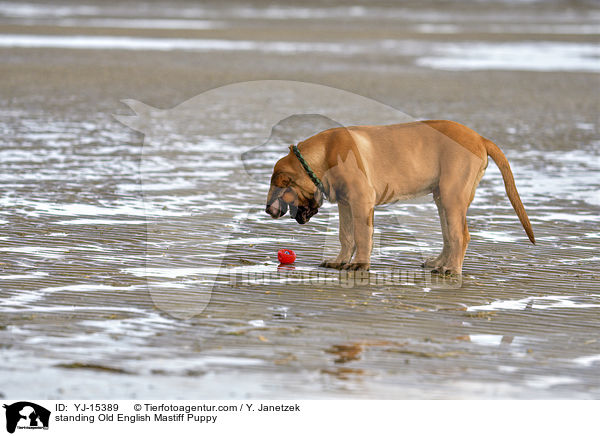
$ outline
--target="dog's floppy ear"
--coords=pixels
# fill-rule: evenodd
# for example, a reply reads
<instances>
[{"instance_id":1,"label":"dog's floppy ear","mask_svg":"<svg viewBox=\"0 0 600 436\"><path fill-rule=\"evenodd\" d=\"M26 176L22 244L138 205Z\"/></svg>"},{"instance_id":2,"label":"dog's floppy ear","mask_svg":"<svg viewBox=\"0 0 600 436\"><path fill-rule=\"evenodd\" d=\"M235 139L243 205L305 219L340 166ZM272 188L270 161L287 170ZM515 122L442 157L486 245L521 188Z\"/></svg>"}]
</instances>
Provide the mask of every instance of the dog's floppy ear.
<instances>
[{"instance_id":1,"label":"dog's floppy ear","mask_svg":"<svg viewBox=\"0 0 600 436\"><path fill-rule=\"evenodd\" d=\"M317 203L318 207L321 207L324 201L324 197L322 192L320 189L316 189L315 191L314 198L315 202Z\"/></svg>"},{"instance_id":2,"label":"dog's floppy ear","mask_svg":"<svg viewBox=\"0 0 600 436\"><path fill-rule=\"evenodd\" d=\"M289 146L289 149L290 153L293 153L293 149L294 145L293 144Z\"/></svg>"}]
</instances>

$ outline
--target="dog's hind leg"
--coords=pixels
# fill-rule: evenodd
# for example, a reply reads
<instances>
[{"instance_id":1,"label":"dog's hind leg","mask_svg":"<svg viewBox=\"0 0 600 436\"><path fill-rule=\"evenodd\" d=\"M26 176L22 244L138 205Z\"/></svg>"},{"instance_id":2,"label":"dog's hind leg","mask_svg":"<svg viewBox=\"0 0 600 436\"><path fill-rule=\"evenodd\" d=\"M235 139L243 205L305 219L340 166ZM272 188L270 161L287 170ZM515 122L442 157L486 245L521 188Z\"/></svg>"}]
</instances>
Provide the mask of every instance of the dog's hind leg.
<instances>
[{"instance_id":1,"label":"dog's hind leg","mask_svg":"<svg viewBox=\"0 0 600 436\"><path fill-rule=\"evenodd\" d=\"M466 254L466 251L471 238L470 239L470 234L468 230L468 227L466 219L466 214L465 217L464 221L463 242L463 248L462 257L463 261ZM461 269L462 267L462 261L461 263Z\"/></svg>"},{"instance_id":2,"label":"dog's hind leg","mask_svg":"<svg viewBox=\"0 0 600 436\"><path fill-rule=\"evenodd\" d=\"M435 270L442 274L461 274L464 259L467 247L470 241L470 236L467 225L466 216L467 210L474 197L476 189L485 171L487 160L475 159L461 159L460 166L456 160L448 160L446 168L443 168L439 183L439 199L435 201L445 218L446 226L445 245L444 250L446 255L445 259L441 259Z\"/></svg>"},{"instance_id":3,"label":"dog's hind leg","mask_svg":"<svg viewBox=\"0 0 600 436\"><path fill-rule=\"evenodd\" d=\"M471 239L470 234L468 228L466 217L466 211L472 202L474 198L476 190L484 174L487 164L487 160L484 165L480 168L472 186L471 192L468 198L465 208L465 214L463 226L463 245L462 256L463 262L465 256L468 245Z\"/></svg>"},{"instance_id":4,"label":"dog's hind leg","mask_svg":"<svg viewBox=\"0 0 600 436\"><path fill-rule=\"evenodd\" d=\"M453 274L461 274L463 261L469 234L466 225L466 210L465 203L455 197L450 200L442 198L442 205L446 218L447 223L448 245L447 256L443 263L436 268L437 272L444 274L448 273Z\"/></svg>"},{"instance_id":5,"label":"dog's hind leg","mask_svg":"<svg viewBox=\"0 0 600 436\"><path fill-rule=\"evenodd\" d=\"M449 251L448 230L448 226L445 211L441 203L439 188L436 188L433 192L433 197L437 207L439 216L443 239L443 247L442 251L439 256L427 259L422 265L422 267L435 269L443 265L446 261Z\"/></svg>"},{"instance_id":6,"label":"dog's hind leg","mask_svg":"<svg viewBox=\"0 0 600 436\"><path fill-rule=\"evenodd\" d=\"M440 187L440 205L443 210L446 220L447 255L442 264L436 267L437 272L444 274L448 273L455 274L461 274L464 257L470 238L467 226L466 215L468 207L474 195L474 187L478 181L477 173L477 169L473 169L466 177L456 177L456 173L451 175L452 179L441 180ZM464 183L465 179L470 180L470 182Z\"/></svg>"},{"instance_id":7,"label":"dog's hind leg","mask_svg":"<svg viewBox=\"0 0 600 436\"><path fill-rule=\"evenodd\" d=\"M472 187L469 194L466 198L467 200L464 206L463 234L462 243L462 253L460 265L462 270L462 266L468 245L471 239L467 224L466 215L467 210L474 198L476 190L484 174L487 164L487 160L478 171L473 182Z\"/></svg>"}]
</instances>

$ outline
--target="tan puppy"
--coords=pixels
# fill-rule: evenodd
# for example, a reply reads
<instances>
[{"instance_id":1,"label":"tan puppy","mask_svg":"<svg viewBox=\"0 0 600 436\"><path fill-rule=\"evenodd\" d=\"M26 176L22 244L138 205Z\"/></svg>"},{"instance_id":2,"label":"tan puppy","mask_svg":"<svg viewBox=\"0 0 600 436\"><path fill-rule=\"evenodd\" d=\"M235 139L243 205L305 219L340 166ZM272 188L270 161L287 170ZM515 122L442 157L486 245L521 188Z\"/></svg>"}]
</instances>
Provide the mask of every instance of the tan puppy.
<instances>
[{"instance_id":1,"label":"tan puppy","mask_svg":"<svg viewBox=\"0 0 600 436\"><path fill-rule=\"evenodd\" d=\"M444 243L442 252L438 257L427 260L423 265L440 273L461 274L466 249L470 239L465 215L488 163L488 154L497 163L503 177L507 195L531 242L535 243L532 228L517 191L509 164L504 154L495 144L468 128L455 122L440 120L381 126L356 126L326 130L290 148L290 153L278 161L274 168L268 195L266 212L274 218L282 217L289 208L291 216L300 224L306 223L318 210L326 196L339 207L339 235L341 250L335 259L323 262L320 266L350 270L369 269L372 245L374 206L433 193L439 213Z\"/></svg>"}]
</instances>

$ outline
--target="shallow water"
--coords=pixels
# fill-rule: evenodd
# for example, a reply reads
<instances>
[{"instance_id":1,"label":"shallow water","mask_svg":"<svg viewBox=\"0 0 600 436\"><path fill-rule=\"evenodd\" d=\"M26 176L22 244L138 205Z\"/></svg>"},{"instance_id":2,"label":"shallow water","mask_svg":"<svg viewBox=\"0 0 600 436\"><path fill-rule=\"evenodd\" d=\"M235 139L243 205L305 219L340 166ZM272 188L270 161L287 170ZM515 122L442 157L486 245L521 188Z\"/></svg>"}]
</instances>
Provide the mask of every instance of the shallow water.
<instances>
[{"instance_id":1,"label":"shallow water","mask_svg":"<svg viewBox=\"0 0 600 436\"><path fill-rule=\"evenodd\" d=\"M453 10L420 9L383 11L376 7L352 9L358 30L345 28L345 9L253 7L199 9L191 5L171 11L137 13L123 7L96 5L49 8L1 3L0 52L12 87L1 88L8 104L1 108L0 195L0 392L6 397L65 398L240 398L599 398L600 390L599 161L597 98L584 92L588 83L597 83L597 61L586 32L565 33L568 26L585 24L598 10L521 14L519 25L528 38L507 41L479 34L462 40L472 15L501 29L513 26L514 10L477 11L466 17ZM116 121L111 114L132 115L117 98L145 99L122 89L103 97L99 84L77 88L78 66L97 61L88 41L143 41L147 45L95 47L113 65L128 65L119 54L126 47L159 65L165 58L152 47L174 40L175 35L113 35L114 23L88 38L77 51L54 43L52 56L72 68L68 83L52 82L40 93L30 93L17 76L34 73L43 82L32 44L10 45L9 40L71 41L56 25L49 37L42 29L52 17L75 20L120 19L118 27L136 29L140 19L206 20L217 28L234 28L238 19L249 20L241 35L196 56L222 56L228 68L254 69L268 79L270 64L283 71L306 68L307 58L287 55L297 41L278 38L277 27L267 44L251 39L257 27L289 17L317 21L313 38L300 47L305 55L323 47L309 65L312 81L358 70L374 70L390 95L389 105L406 99L408 85L396 97L396 76L424 82L419 92L434 102L423 112L464 122L499 143L509 159L539 244L530 245L505 195L500 173L491 162L467 216L472 235L461 283L423 275L419 262L442 248L436 210L430 198L377 209L373 269L366 282L353 283L336 272L316 268L336 235L336 208L328 205L304 227L288 219L272 220L263 212L271 165L293 143L328 125L323 118L297 117L277 124L309 99L312 113L336 114L332 121L390 122L400 111L364 111L370 102L344 105L309 87L291 87L277 94L277 102L264 102L268 92L242 93L235 87L201 95L189 111L155 110L128 102L151 120L176 121L151 123L145 137ZM484 69L502 71L503 76L481 75L457 59L471 57L474 47L494 47L528 56L530 48L571 56L571 45L578 57L519 64L482 63ZM495 77L517 87L531 77L519 73L523 68L556 85L537 95L534 88L507 88L503 97L472 86ZM414 26L411 38L360 39L353 32L376 29L383 16L393 24L394 14ZM299 256L294 269L277 267L276 250L281 247L293 248ZM203 86L222 70L198 71L198 66L184 64L183 51L175 64L203 75ZM448 61L467 78L433 74ZM452 77L454 88L446 95L434 86L439 77ZM137 79L126 72L119 76L129 86L153 77L143 70ZM446 25L443 38L430 41L431 29L432 23ZM262 67L241 56L239 50L265 61ZM554 101L541 114L536 98ZM326 34L332 26L340 26L338 40ZM183 46L212 39L196 35ZM179 103L199 93L188 88ZM470 92L485 102L474 106ZM169 20L162 27L183 29ZM91 76L103 84L103 71ZM439 66L418 59L437 59ZM164 80L175 88L177 78Z\"/></svg>"}]
</instances>

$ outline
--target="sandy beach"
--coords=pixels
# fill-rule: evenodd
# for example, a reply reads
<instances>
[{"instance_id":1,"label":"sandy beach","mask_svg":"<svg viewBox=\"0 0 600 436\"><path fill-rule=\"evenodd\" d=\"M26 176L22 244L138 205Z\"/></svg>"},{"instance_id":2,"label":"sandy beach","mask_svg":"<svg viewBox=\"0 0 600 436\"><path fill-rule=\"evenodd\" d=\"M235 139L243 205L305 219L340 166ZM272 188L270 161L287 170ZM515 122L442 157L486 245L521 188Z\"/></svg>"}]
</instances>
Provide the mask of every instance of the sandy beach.
<instances>
[{"instance_id":1,"label":"sandy beach","mask_svg":"<svg viewBox=\"0 0 600 436\"><path fill-rule=\"evenodd\" d=\"M0 2L0 127L3 139L0 151L0 398L182 398L557 399L600 399L600 136L600 63L598 22L600 10L593 2L373 2L357 7L335 0L324 2L171 3L63 2L58 5ZM442 248L439 223L432 199L376 209L379 248L373 253L373 276L396 270L419 271L413 280L345 285L334 272L319 270L325 240L335 231L336 207L329 205L304 227L288 219L273 221L263 212L271 167L290 143L311 131L311 118L292 118L271 133L279 114L337 114L352 122L390 122L396 110L399 118L456 120L495 141L508 157L538 242L531 246L508 201L499 171L491 162L467 216L472 237L459 286L435 286L421 275L420 260ZM294 270L278 270L277 248L293 248L299 256ZM135 115L130 106L139 108L148 125L134 130L113 117ZM196 305L202 310L182 316L173 308ZM325 280L315 284L301 278L319 273ZM249 161L243 153L268 150ZM258 274L266 280L243 280Z\"/></svg>"}]
</instances>

